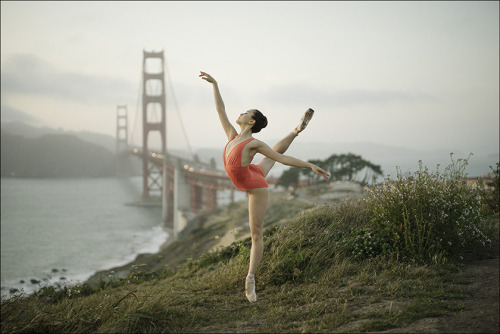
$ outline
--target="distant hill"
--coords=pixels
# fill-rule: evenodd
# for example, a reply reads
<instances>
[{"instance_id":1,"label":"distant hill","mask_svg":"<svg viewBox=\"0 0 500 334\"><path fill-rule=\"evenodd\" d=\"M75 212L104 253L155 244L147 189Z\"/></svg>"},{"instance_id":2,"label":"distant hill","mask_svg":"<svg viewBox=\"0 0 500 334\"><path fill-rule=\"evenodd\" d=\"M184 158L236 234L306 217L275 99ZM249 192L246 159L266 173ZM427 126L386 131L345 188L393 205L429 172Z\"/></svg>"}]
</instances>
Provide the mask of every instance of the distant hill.
<instances>
[{"instance_id":1,"label":"distant hill","mask_svg":"<svg viewBox=\"0 0 500 334\"><path fill-rule=\"evenodd\" d=\"M102 146L111 152L115 152L116 146L116 141L114 137L108 135L84 131L79 132L71 131L65 131L62 129L57 129L46 127L35 127L19 121L15 121L11 122L1 122L1 132L20 136L28 138L37 138L49 134L62 134L75 136L87 142Z\"/></svg>"},{"instance_id":2,"label":"distant hill","mask_svg":"<svg viewBox=\"0 0 500 334\"><path fill-rule=\"evenodd\" d=\"M73 135L61 134L47 134L37 138L28 138L2 131L1 136L1 177L102 177L114 175L115 169L115 155L110 151L98 145L86 142Z\"/></svg>"},{"instance_id":3,"label":"distant hill","mask_svg":"<svg viewBox=\"0 0 500 334\"><path fill-rule=\"evenodd\" d=\"M105 148L113 153L116 151L116 138L112 136L104 134L86 131L80 131L80 132L64 130L60 128L58 129L46 127L38 127L30 125L20 121L2 121L1 126L1 132L28 138L38 138L44 135L50 134L67 135L72 135L82 140ZM203 162L209 163L211 158L214 157L220 158L222 154L222 148L220 151L211 149L207 151L203 150L194 153L198 155L199 159ZM170 153L178 157L182 157L187 159L192 158L189 153L184 151L168 148ZM153 146L150 150L156 150ZM221 163L218 167L222 168ZM138 158L137 161L141 161Z\"/></svg>"}]
</instances>

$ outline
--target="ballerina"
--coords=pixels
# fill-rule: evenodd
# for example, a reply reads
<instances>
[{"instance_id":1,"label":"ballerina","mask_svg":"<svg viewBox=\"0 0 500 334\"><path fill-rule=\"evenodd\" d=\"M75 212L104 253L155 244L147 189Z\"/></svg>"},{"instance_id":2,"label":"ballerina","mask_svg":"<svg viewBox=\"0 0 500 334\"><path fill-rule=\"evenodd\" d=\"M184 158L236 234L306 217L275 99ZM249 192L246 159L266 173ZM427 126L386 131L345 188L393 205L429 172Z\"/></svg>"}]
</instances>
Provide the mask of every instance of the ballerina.
<instances>
[{"instance_id":1,"label":"ballerina","mask_svg":"<svg viewBox=\"0 0 500 334\"><path fill-rule=\"evenodd\" d=\"M313 164L283 154L288 148L292 142L306 127L314 114L314 110L309 108L302 117L297 127L271 148L260 140L253 138L252 134L257 133L267 126L267 119L258 109L252 109L240 114L236 122L240 128L239 134L228 119L217 82L213 77L204 72L200 72L200 78L212 84L213 88L216 109L223 128L229 140L223 151L223 161L226 172L235 186L248 194L249 223L250 227L252 244L250 254L250 263L245 285L245 292L247 299L251 302L255 302L257 298L255 290L255 275L262 259L264 247L263 240L263 228L269 193L266 177L273 166L277 162L290 166L312 169L315 173L326 180L329 176L323 169ZM252 160L256 153L264 155L263 159L256 164L251 164Z\"/></svg>"}]
</instances>

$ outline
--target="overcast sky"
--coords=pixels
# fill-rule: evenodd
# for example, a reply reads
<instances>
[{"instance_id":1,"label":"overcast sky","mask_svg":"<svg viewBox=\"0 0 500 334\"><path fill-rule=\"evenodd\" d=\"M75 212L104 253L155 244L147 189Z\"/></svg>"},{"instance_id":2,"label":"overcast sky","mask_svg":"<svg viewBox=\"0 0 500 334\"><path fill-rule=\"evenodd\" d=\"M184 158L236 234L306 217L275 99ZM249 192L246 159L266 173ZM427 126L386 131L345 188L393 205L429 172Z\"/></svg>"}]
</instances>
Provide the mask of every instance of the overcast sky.
<instances>
[{"instance_id":1,"label":"overcast sky","mask_svg":"<svg viewBox=\"0 0 500 334\"><path fill-rule=\"evenodd\" d=\"M129 129L135 143L140 143L140 97L143 50L154 51L164 50L166 58L168 147L187 147L181 130L184 123L191 147L222 147L227 142L216 114L210 85L198 77L200 69L217 78L230 120L250 108L258 108L268 117L269 126L255 137L267 141L274 140L294 129L303 111L312 106L316 113L308 128L301 136L301 142L368 142L423 150L438 149L494 153L499 151L499 2L468 2L360 2L314 1L242 2L161 2L99 1L57 2L1 1L1 87L2 120L17 118L47 126L78 131L93 131L114 136L116 131L116 105L128 105Z\"/></svg>"}]
</instances>

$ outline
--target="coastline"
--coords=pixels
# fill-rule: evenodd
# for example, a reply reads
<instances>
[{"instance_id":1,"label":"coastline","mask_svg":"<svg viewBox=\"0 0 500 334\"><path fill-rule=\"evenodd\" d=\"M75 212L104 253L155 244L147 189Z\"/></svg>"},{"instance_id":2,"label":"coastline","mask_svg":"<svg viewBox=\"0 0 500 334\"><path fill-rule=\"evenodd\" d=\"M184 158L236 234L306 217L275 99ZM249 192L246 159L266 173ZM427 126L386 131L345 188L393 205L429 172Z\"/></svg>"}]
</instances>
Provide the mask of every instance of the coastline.
<instances>
[{"instance_id":1,"label":"coastline","mask_svg":"<svg viewBox=\"0 0 500 334\"><path fill-rule=\"evenodd\" d=\"M163 226L158 226L161 230L165 232L164 238L161 243L154 239L139 249L138 252L129 255L120 260L116 260L114 264L103 265L102 267L111 269L88 269L84 270L80 273L72 274L70 269L63 268L48 268L41 274L37 275L33 275L2 282L1 289L1 300L10 298L17 295L23 295L28 296L45 287L51 286L57 289L88 283L88 284L97 283L99 279L108 280L127 277L136 267L140 267L146 258L151 258L158 254L163 248L168 246L172 241L173 232ZM156 238L163 235L159 233Z\"/></svg>"},{"instance_id":2,"label":"coastline","mask_svg":"<svg viewBox=\"0 0 500 334\"><path fill-rule=\"evenodd\" d=\"M173 234L171 230L164 227L162 228L167 231L168 234L166 239L156 252L148 253L138 253L133 260L124 264L113 266L108 269L98 270L96 271L81 283L86 283L92 286L97 285L101 281L106 282L115 279L123 279L128 277L132 272L138 268L145 269L153 263L157 263L162 256L162 251L174 242Z\"/></svg>"}]
</instances>

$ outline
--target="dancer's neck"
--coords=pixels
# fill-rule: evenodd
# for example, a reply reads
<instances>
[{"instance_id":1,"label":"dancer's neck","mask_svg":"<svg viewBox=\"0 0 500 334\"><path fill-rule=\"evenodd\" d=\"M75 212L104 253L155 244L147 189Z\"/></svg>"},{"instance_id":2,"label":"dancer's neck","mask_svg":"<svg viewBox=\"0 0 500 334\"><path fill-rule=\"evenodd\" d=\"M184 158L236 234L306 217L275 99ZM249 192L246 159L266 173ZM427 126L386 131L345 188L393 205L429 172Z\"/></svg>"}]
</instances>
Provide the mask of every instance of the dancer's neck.
<instances>
[{"instance_id":1,"label":"dancer's neck","mask_svg":"<svg viewBox=\"0 0 500 334\"><path fill-rule=\"evenodd\" d=\"M252 133L251 128L244 128L242 127L240 132L237 136L237 138L242 139L247 139L252 138Z\"/></svg>"}]
</instances>

